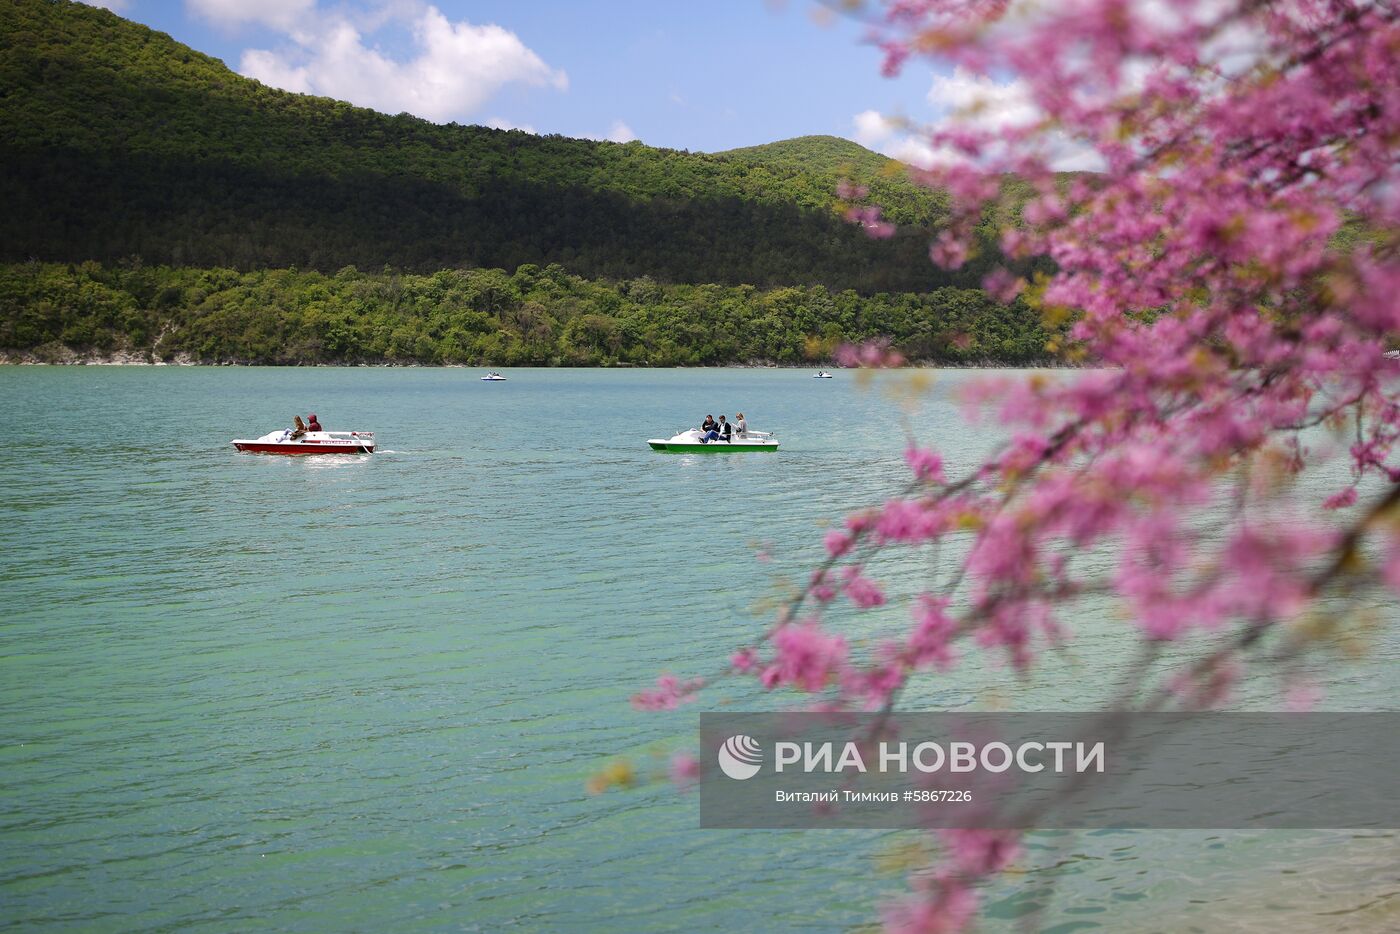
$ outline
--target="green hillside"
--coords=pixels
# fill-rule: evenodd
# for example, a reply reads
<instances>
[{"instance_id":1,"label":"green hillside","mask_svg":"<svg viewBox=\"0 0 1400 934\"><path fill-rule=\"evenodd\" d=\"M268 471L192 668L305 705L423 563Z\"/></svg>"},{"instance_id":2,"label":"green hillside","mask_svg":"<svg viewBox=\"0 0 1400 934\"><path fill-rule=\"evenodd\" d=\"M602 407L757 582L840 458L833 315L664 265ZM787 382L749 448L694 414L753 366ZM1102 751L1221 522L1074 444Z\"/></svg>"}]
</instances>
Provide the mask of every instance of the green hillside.
<instances>
[{"instance_id":1,"label":"green hillside","mask_svg":"<svg viewBox=\"0 0 1400 934\"><path fill-rule=\"evenodd\" d=\"M258 363L397 362L675 365L826 360L836 343L887 335L911 357L930 360L1026 362L1043 358L1050 335L1024 306L999 306L974 289L995 254L990 248L956 275L937 270L926 257L933 226L944 213L942 195L911 185L900 166L847 140L816 135L712 155L431 122L264 87L166 36L97 8L62 0L0 0L0 244L0 354L27 359L69 360L74 352ZM833 192L842 177L866 184L902 230L892 241L872 241L840 218Z\"/></svg>"},{"instance_id":2,"label":"green hillside","mask_svg":"<svg viewBox=\"0 0 1400 934\"><path fill-rule=\"evenodd\" d=\"M405 114L388 116L337 101L275 90L233 73L220 62L110 12L65 0L8 0L0 8L0 195L8 209L0 219L0 260L118 260L137 255L147 262L249 269L272 266L437 269L559 263L575 274L618 279L646 275L665 281L824 286L870 293L977 284L985 261L951 276L927 262L928 226L942 216L941 197L885 170L889 161L844 139L810 137L713 155L428 122ZM833 207L835 182L845 173L868 185L889 216L906 225L893 241L873 242L837 217Z\"/></svg>"},{"instance_id":3,"label":"green hillside","mask_svg":"<svg viewBox=\"0 0 1400 934\"><path fill-rule=\"evenodd\" d=\"M912 358L950 362L1032 362L1045 358L1045 344L1056 335L1022 305L1000 306L981 291L945 288L922 294L832 292L821 286L756 289L751 286L664 284L645 278L609 283L570 275L560 266L523 265L513 273L490 269L444 270L428 275L360 272L348 267L330 275L304 270L236 270L32 262L0 266L0 361L8 348L21 358L63 361L75 350L92 355L131 353L148 358L269 364L350 363L463 363L493 365L699 365L762 361L783 363L826 362L838 343L885 336Z\"/></svg>"},{"instance_id":4,"label":"green hillside","mask_svg":"<svg viewBox=\"0 0 1400 934\"><path fill-rule=\"evenodd\" d=\"M723 151L714 155L739 163L825 178L846 177L889 181L887 188L899 201L908 183L901 180L903 169L899 164L852 141L832 136L815 135L794 138L766 144ZM926 201L911 205L917 210L927 210L935 205ZM900 204L892 209L903 215L909 208Z\"/></svg>"}]
</instances>

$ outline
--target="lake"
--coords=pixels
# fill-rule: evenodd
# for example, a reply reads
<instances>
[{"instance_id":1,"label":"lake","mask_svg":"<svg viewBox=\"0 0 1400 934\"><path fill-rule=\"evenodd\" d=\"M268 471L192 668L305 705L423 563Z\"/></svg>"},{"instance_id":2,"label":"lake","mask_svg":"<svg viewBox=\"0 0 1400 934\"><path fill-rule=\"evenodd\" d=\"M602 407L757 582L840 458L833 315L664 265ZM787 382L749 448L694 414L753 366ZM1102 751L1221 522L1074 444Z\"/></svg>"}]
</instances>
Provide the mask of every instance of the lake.
<instances>
[{"instance_id":1,"label":"lake","mask_svg":"<svg viewBox=\"0 0 1400 934\"><path fill-rule=\"evenodd\" d=\"M584 783L616 755L648 763L694 739L697 710L730 694L739 710L770 703L737 686L673 714L636 713L627 698L663 671L708 675L768 621L751 607L819 558L822 526L855 506L880 502L902 485L905 429L942 449L955 476L995 444L996 428L964 425L953 391L976 372L942 371L913 415L843 372L823 381L802 370L507 370L508 383L481 383L477 369L353 368L0 367L0 585L5 597L0 688L0 924L36 930L760 930L843 931L877 916L880 901L905 883L877 867L899 833L699 831L696 800L663 784L590 797ZM1030 871L991 886L988 930L1002 930L1042 905L1045 930L1374 929L1400 894L1394 833L1095 832L1034 835ZM1040 680L1020 687L1005 671L968 671L918 690L912 706L1076 710L1126 658L1122 620L1089 613L1073 661L1052 663ZM237 455L228 440L259 436L313 410L329 430L373 429L381 451L372 457L280 458ZM1400 642L1392 624L1363 662L1318 667L1331 709L1394 709ZM736 410L784 443L772 456L665 455L644 442ZM918 579L915 566L892 569L896 582Z\"/></svg>"}]
</instances>

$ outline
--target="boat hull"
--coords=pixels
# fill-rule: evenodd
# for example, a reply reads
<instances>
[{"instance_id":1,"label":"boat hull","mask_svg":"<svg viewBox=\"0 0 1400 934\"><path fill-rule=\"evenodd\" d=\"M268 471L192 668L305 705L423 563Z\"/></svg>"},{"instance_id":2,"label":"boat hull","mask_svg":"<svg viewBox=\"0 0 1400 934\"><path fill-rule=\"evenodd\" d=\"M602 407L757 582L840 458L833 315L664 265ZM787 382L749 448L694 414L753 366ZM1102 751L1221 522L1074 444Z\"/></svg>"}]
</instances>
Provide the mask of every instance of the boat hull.
<instances>
[{"instance_id":1,"label":"boat hull","mask_svg":"<svg viewBox=\"0 0 1400 934\"><path fill-rule=\"evenodd\" d=\"M292 442L288 443L247 441L232 441L233 446L239 451L246 453L279 455L286 456L301 456L335 454L372 454L375 449L374 443L338 442Z\"/></svg>"},{"instance_id":2,"label":"boat hull","mask_svg":"<svg viewBox=\"0 0 1400 934\"><path fill-rule=\"evenodd\" d=\"M652 450L674 453L691 453L724 454L764 452L775 452L779 446L778 442L762 443L753 443L713 441L706 444L687 442L673 442L661 440L649 440L649 444Z\"/></svg>"}]
</instances>

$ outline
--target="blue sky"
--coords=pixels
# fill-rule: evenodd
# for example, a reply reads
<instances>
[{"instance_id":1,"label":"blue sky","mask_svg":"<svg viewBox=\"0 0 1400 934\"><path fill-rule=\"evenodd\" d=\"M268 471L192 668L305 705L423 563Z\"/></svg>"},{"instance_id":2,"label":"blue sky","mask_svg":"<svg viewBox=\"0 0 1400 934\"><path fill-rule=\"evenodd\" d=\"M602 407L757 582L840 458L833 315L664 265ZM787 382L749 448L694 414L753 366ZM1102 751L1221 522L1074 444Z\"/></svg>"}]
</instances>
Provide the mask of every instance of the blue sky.
<instances>
[{"instance_id":1,"label":"blue sky","mask_svg":"<svg viewBox=\"0 0 1400 934\"><path fill-rule=\"evenodd\" d=\"M912 143L875 117L873 111L932 121L968 92L967 83L917 64L896 80L879 76L880 52L863 41L865 26L812 0L573 0L114 0L90 0L220 59L237 71L289 89L319 93L390 112L409 111L432 120L524 127L537 132L627 140L690 150L715 151L807 134L837 134L895 154Z\"/></svg>"}]
</instances>

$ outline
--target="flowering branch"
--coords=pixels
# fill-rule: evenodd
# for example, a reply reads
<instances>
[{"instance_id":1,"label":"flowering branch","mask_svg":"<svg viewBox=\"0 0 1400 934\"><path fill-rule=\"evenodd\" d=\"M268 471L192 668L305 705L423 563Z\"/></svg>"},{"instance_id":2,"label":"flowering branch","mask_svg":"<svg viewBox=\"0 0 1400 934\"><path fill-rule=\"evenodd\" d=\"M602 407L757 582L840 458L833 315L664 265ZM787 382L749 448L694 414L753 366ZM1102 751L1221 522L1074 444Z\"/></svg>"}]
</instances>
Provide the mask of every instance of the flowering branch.
<instances>
[{"instance_id":1,"label":"flowering branch","mask_svg":"<svg viewBox=\"0 0 1400 934\"><path fill-rule=\"evenodd\" d=\"M1029 678L1043 653L1071 642L1065 615L1089 596L1121 607L1141 645L1106 713L1224 705L1249 659L1279 667L1322 645L1329 628L1308 623L1336 593L1351 598L1380 585L1400 592L1400 364L1388 352L1400 339L1400 92L1400 13L1394 0L1176 0L1169 4L1082 0L1034 5L1001 0L885 0L878 33L888 72L922 57L1013 84L1037 116L1015 126L974 114L929 133L936 162L911 173L916 181L947 190L953 211L929 249L934 262L956 268L977 250L978 224L1003 217L1000 250L1009 261L1049 260L1054 270L1031 281L999 268L983 284L998 294L1020 293L1051 322L1071 321L1066 358L1090 366L1071 379L1031 378L978 387L970 401L993 407L1011 438L979 468L949 483L937 452L913 446L905 457L914 478L897 497L853 514L825 536L826 558L758 640L732 659L732 674L807 696L822 708L893 710L914 677L941 677L980 650ZM943 859L912 877L913 893L885 915L891 931L945 932L963 929L976 913L976 883L1016 859L1019 838L1010 831L942 831ZM871 569L886 550L934 547L952 567L951 578L910 597L912 625L857 657L829 622L844 610L868 613L891 602ZM1345 487L1320 497L1299 484L1334 456L1348 468ZM1199 643L1205 654L1154 684L1146 678L1164 659ZM847 215L879 237L887 234L876 206L853 204ZM885 347L849 351L850 363L900 365ZM1054 172L1066 150L1097 165L1093 174ZM1112 573L1091 579L1072 559L1094 554ZM869 193L845 185L840 198L857 203ZM1349 519L1363 493L1370 505Z\"/></svg>"}]
</instances>

